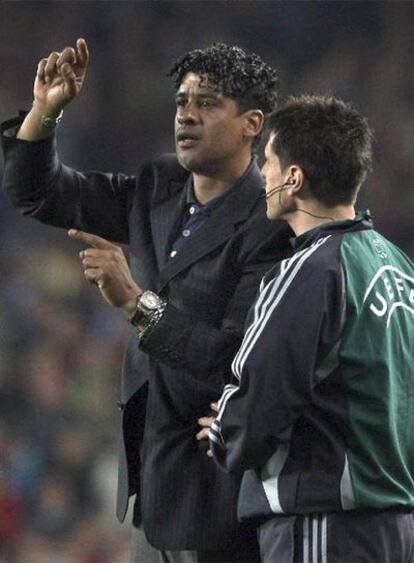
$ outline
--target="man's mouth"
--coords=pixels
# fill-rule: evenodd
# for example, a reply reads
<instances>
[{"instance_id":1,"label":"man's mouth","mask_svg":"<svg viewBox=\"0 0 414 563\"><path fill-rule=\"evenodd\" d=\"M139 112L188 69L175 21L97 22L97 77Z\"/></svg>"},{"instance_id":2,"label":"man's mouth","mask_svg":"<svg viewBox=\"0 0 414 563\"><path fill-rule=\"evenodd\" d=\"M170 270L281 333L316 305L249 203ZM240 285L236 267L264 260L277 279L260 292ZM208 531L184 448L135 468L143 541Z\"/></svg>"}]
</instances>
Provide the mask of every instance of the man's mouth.
<instances>
[{"instance_id":1,"label":"man's mouth","mask_svg":"<svg viewBox=\"0 0 414 563\"><path fill-rule=\"evenodd\" d=\"M200 136L192 132L182 131L178 131L176 135L176 138L178 146L185 149L194 147L200 139Z\"/></svg>"}]
</instances>

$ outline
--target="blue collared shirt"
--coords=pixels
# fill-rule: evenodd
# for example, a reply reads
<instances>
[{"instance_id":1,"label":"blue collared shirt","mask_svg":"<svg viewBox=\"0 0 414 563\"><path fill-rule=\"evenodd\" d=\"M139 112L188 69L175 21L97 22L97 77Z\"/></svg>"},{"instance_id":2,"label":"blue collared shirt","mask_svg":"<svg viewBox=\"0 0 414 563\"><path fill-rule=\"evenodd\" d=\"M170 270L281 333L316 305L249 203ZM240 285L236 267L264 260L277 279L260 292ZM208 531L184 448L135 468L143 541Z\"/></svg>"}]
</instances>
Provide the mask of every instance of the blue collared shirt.
<instances>
[{"instance_id":1,"label":"blue collared shirt","mask_svg":"<svg viewBox=\"0 0 414 563\"><path fill-rule=\"evenodd\" d=\"M244 179L250 172L255 163L255 158L252 158L251 162L244 173L230 186L221 194L213 198L203 205L197 199L194 192L193 179L192 175L190 175L184 188L186 191L186 202L181 225L180 230L177 237L172 245L169 257L171 260L176 255L191 235L202 226L203 223L208 219L215 209L219 207L227 197L237 189Z\"/></svg>"}]
</instances>

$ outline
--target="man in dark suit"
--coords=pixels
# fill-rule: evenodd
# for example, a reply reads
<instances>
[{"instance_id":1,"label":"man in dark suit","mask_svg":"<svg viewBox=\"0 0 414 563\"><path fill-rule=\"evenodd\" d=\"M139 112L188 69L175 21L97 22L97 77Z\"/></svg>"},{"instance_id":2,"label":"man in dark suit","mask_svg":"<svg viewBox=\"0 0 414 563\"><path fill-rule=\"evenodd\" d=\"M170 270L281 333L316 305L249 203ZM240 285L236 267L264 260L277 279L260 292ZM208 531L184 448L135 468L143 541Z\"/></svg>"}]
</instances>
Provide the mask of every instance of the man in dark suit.
<instances>
[{"instance_id":1,"label":"man in dark suit","mask_svg":"<svg viewBox=\"0 0 414 563\"><path fill-rule=\"evenodd\" d=\"M135 177L94 172L82 173L60 164L55 148L54 131L65 105L77 96L83 86L88 60L86 41L78 39L76 49L66 48L40 61L34 87L35 103L24 119L19 117L2 125L5 159L4 186L16 206L25 214L52 225L69 228L69 236L88 244L80 255L86 279L95 284L110 304L121 309L130 322L130 334L125 357L120 405L124 440L120 453L118 500L118 518L124 520L130 495L137 494L133 520L155 550L139 541L134 561L257 561L256 541L248 528L240 528L235 514L240 475L223 475L206 455L206 445L196 439L198 417L208 412L228 381L232 359L240 343L245 317L261 279L270 264L286 255L290 231L283 222L277 228L266 221L261 177L251 151L261 132L265 114L275 107L277 74L257 56L237 48L220 44L185 54L170 70L175 82L177 110L175 123L176 155L165 155L143 165ZM114 242L129 244L129 264L120 248Z\"/></svg>"}]
</instances>

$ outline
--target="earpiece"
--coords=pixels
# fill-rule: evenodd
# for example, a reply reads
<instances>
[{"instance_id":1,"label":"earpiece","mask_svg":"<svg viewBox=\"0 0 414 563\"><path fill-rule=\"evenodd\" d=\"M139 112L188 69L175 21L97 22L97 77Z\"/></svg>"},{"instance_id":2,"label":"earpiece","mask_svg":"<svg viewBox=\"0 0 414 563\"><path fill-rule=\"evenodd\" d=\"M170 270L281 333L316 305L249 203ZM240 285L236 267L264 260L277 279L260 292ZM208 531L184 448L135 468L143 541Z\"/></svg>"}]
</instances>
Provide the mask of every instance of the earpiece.
<instances>
[{"instance_id":1,"label":"earpiece","mask_svg":"<svg viewBox=\"0 0 414 563\"><path fill-rule=\"evenodd\" d=\"M292 176L291 176L281 185L275 187L267 192L268 193L265 192L262 197L266 199L268 199L277 193L283 191L296 184L296 179Z\"/></svg>"}]
</instances>

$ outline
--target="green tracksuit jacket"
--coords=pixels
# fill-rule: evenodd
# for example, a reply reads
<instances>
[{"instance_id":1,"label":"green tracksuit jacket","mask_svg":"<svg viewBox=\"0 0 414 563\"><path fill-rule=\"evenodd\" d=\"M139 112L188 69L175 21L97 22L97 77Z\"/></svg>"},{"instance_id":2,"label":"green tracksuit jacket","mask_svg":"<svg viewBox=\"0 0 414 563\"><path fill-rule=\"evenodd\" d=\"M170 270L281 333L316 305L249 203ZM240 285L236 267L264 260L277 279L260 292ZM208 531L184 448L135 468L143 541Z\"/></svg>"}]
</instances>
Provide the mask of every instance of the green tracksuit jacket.
<instances>
[{"instance_id":1,"label":"green tracksuit jacket","mask_svg":"<svg viewBox=\"0 0 414 563\"><path fill-rule=\"evenodd\" d=\"M227 470L245 469L239 500L239 518L244 519L267 517L279 513L296 514L356 509L410 508L414 505L414 266L404 253L375 231L368 215L357 215L356 220L327 223L294 239L296 251L293 257L278 264L264 276L259 294L249 313L243 342L233 363L233 370L237 384L227 386L220 401L219 414L210 432L211 447L217 462Z\"/></svg>"}]
</instances>

